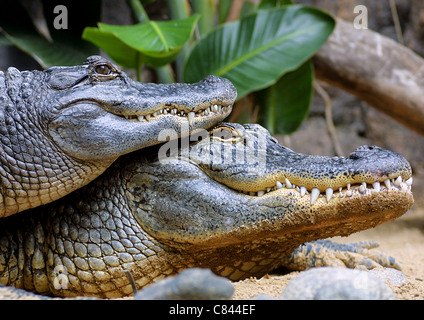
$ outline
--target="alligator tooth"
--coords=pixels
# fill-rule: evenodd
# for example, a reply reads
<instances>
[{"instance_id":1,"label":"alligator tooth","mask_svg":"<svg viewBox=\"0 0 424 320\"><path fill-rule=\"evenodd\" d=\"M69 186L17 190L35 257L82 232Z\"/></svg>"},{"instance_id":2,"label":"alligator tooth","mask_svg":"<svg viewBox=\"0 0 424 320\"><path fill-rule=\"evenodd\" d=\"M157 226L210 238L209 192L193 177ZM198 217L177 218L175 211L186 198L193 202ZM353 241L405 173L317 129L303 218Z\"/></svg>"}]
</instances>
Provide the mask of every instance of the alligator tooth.
<instances>
[{"instance_id":1,"label":"alligator tooth","mask_svg":"<svg viewBox=\"0 0 424 320\"><path fill-rule=\"evenodd\" d=\"M306 194L307 190L306 187L302 186L300 188L300 194L302 197Z\"/></svg>"},{"instance_id":2,"label":"alligator tooth","mask_svg":"<svg viewBox=\"0 0 424 320\"><path fill-rule=\"evenodd\" d=\"M159 115L161 113L159 111L155 111L154 113L153 111L153 116L155 116L155 117Z\"/></svg>"},{"instance_id":3,"label":"alligator tooth","mask_svg":"<svg viewBox=\"0 0 424 320\"><path fill-rule=\"evenodd\" d=\"M281 182L277 181L276 180L276 185L277 189L279 189L283 188L283 186Z\"/></svg>"},{"instance_id":4,"label":"alligator tooth","mask_svg":"<svg viewBox=\"0 0 424 320\"><path fill-rule=\"evenodd\" d=\"M348 190L345 194L347 195L345 196L351 197L353 195L351 190Z\"/></svg>"},{"instance_id":5,"label":"alligator tooth","mask_svg":"<svg viewBox=\"0 0 424 320\"><path fill-rule=\"evenodd\" d=\"M263 196L265 193L265 191L263 190L259 190L258 192L258 196Z\"/></svg>"},{"instance_id":6,"label":"alligator tooth","mask_svg":"<svg viewBox=\"0 0 424 320\"><path fill-rule=\"evenodd\" d=\"M331 199L334 191L332 188L327 188L326 191L326 197L328 203Z\"/></svg>"},{"instance_id":7,"label":"alligator tooth","mask_svg":"<svg viewBox=\"0 0 424 320\"><path fill-rule=\"evenodd\" d=\"M402 179L400 175L393 183L395 186L400 186L400 185L402 181Z\"/></svg>"},{"instance_id":8,"label":"alligator tooth","mask_svg":"<svg viewBox=\"0 0 424 320\"><path fill-rule=\"evenodd\" d=\"M211 108L211 109L213 112L217 112L218 110L218 105L213 105Z\"/></svg>"},{"instance_id":9,"label":"alligator tooth","mask_svg":"<svg viewBox=\"0 0 424 320\"><path fill-rule=\"evenodd\" d=\"M347 190L350 190L351 184L349 182L347 185Z\"/></svg>"},{"instance_id":10,"label":"alligator tooth","mask_svg":"<svg viewBox=\"0 0 424 320\"><path fill-rule=\"evenodd\" d=\"M372 184L374 189L377 191L380 191L380 182L376 181L378 182L375 182Z\"/></svg>"},{"instance_id":11,"label":"alligator tooth","mask_svg":"<svg viewBox=\"0 0 424 320\"><path fill-rule=\"evenodd\" d=\"M176 115L178 111L175 107L174 109L171 110L171 114L174 115Z\"/></svg>"},{"instance_id":12,"label":"alligator tooth","mask_svg":"<svg viewBox=\"0 0 424 320\"><path fill-rule=\"evenodd\" d=\"M164 116L165 115L169 113L168 112L165 108L163 111Z\"/></svg>"},{"instance_id":13,"label":"alligator tooth","mask_svg":"<svg viewBox=\"0 0 424 320\"><path fill-rule=\"evenodd\" d=\"M390 179L386 179L384 182L385 186L386 184L387 189L390 189L391 183L390 184Z\"/></svg>"},{"instance_id":14,"label":"alligator tooth","mask_svg":"<svg viewBox=\"0 0 424 320\"><path fill-rule=\"evenodd\" d=\"M144 116L143 115L139 115L138 117L138 121L141 122L144 120Z\"/></svg>"},{"instance_id":15,"label":"alligator tooth","mask_svg":"<svg viewBox=\"0 0 424 320\"><path fill-rule=\"evenodd\" d=\"M189 112L187 116L189 124L192 125L195 115L195 113L193 112Z\"/></svg>"},{"instance_id":16,"label":"alligator tooth","mask_svg":"<svg viewBox=\"0 0 424 320\"><path fill-rule=\"evenodd\" d=\"M410 178L404 182L409 186L412 186L413 180L412 176L411 178Z\"/></svg>"},{"instance_id":17,"label":"alligator tooth","mask_svg":"<svg viewBox=\"0 0 424 320\"><path fill-rule=\"evenodd\" d=\"M290 181L286 178L285 177L285 181L286 187L290 189L294 187L293 186Z\"/></svg>"},{"instance_id":18,"label":"alligator tooth","mask_svg":"<svg viewBox=\"0 0 424 320\"><path fill-rule=\"evenodd\" d=\"M362 182L361 186L359 188L359 192L364 193L366 190L366 182Z\"/></svg>"},{"instance_id":19,"label":"alligator tooth","mask_svg":"<svg viewBox=\"0 0 424 320\"><path fill-rule=\"evenodd\" d=\"M148 113L145 117L147 121L150 121L151 115L149 114Z\"/></svg>"},{"instance_id":20,"label":"alligator tooth","mask_svg":"<svg viewBox=\"0 0 424 320\"><path fill-rule=\"evenodd\" d=\"M267 187L266 190L266 192L269 192L273 189L271 187Z\"/></svg>"},{"instance_id":21,"label":"alligator tooth","mask_svg":"<svg viewBox=\"0 0 424 320\"><path fill-rule=\"evenodd\" d=\"M320 194L320 190L317 188L313 188L311 192L311 204L314 204L315 200L316 201Z\"/></svg>"}]
</instances>

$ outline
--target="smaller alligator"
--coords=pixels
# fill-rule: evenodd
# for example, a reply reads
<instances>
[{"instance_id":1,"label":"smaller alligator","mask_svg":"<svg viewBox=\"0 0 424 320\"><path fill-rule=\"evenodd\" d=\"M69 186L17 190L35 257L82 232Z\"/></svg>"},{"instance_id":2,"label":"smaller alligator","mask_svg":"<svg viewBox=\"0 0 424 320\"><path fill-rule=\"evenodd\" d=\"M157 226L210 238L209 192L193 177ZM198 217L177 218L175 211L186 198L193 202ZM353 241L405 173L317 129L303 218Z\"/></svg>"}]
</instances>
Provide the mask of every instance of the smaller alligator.
<instances>
[{"instance_id":1,"label":"smaller alligator","mask_svg":"<svg viewBox=\"0 0 424 320\"><path fill-rule=\"evenodd\" d=\"M29 214L23 213L0 220L0 283L44 294L59 296L75 296L82 295L109 298L130 295L133 290L126 271L131 272L138 290L159 279L192 267L209 268L215 273L233 280L254 276L260 277L277 267L301 244L322 238L347 235L398 218L413 205L411 168L408 162L397 153L374 146L361 146L346 158L303 155L282 146L260 125L242 125L226 123L216 126L206 135L192 136L190 145L183 139L170 141L160 146L151 147L122 157L100 177L88 185L53 203L35 209Z\"/></svg>"},{"instance_id":2,"label":"smaller alligator","mask_svg":"<svg viewBox=\"0 0 424 320\"><path fill-rule=\"evenodd\" d=\"M121 155L162 142L157 138L163 129L172 129L180 136L188 135L189 131L200 128L209 128L229 115L236 96L236 91L230 81L214 76L210 76L196 84L174 84L164 85L140 83L131 79L114 64L100 56L91 56L80 66L50 68L44 71L20 71L10 67L6 73L0 72L0 218L56 200L93 180Z\"/></svg>"}]
</instances>

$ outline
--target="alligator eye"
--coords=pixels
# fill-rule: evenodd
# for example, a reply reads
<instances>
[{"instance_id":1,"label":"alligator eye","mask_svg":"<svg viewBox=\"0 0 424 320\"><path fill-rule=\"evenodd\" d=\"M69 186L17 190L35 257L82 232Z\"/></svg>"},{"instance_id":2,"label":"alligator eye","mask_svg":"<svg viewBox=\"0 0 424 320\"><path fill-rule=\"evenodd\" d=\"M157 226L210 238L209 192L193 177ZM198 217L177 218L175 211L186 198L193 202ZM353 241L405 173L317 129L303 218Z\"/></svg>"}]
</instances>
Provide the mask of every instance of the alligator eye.
<instances>
[{"instance_id":1,"label":"alligator eye","mask_svg":"<svg viewBox=\"0 0 424 320\"><path fill-rule=\"evenodd\" d=\"M98 65L95 69L96 73L103 75L107 75L111 73L112 71L111 67L105 64L101 64L103 65Z\"/></svg>"},{"instance_id":2,"label":"alligator eye","mask_svg":"<svg viewBox=\"0 0 424 320\"><path fill-rule=\"evenodd\" d=\"M217 127L212 130L211 137L214 140L230 143L236 143L243 140L243 136L237 131L231 128L227 127Z\"/></svg>"}]
</instances>

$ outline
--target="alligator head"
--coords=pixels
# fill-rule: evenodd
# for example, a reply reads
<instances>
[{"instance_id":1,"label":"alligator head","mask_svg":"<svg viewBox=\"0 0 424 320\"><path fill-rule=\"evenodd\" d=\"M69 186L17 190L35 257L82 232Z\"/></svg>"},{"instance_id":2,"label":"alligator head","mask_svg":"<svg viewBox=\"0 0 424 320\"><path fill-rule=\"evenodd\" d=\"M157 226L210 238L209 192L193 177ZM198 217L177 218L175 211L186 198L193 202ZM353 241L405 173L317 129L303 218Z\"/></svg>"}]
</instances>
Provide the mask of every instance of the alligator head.
<instances>
[{"instance_id":1,"label":"alligator head","mask_svg":"<svg viewBox=\"0 0 424 320\"><path fill-rule=\"evenodd\" d=\"M300 244L326 237L350 234L398 218L413 205L411 169L409 163L397 153L376 147L360 147L347 158L320 157L298 154L281 145L263 128L257 125L222 124L201 136L191 137L193 141L173 140L161 145L141 150L121 158L104 174L88 185L49 205L34 209L31 214L16 215L0 221L0 282L6 285L13 285L37 292L62 296L91 295L108 298L132 294L132 290L125 269L131 272L138 288L189 267L209 267L216 273L234 280L263 275L279 265ZM321 191L316 197L314 189Z\"/></svg>"},{"instance_id":2,"label":"alligator head","mask_svg":"<svg viewBox=\"0 0 424 320\"><path fill-rule=\"evenodd\" d=\"M21 72L11 67L6 74L0 73L0 125L1 135L0 176L1 182L0 217L53 201L88 183L100 174L119 156L161 142L158 137L162 129L172 129L180 136L188 135L190 131L200 128L208 128L221 121L229 114L236 97L236 90L228 80L212 76L194 84L145 84L132 80L114 64L99 56L91 56L83 65L68 67L53 67L44 71Z\"/></svg>"},{"instance_id":3,"label":"alligator head","mask_svg":"<svg viewBox=\"0 0 424 320\"><path fill-rule=\"evenodd\" d=\"M347 157L330 157L299 154L279 144L265 129L258 125L242 125L225 123L216 127L206 136L173 154L175 147L170 143L163 145L159 151L159 165L147 162L131 167L127 193L131 210L141 228L158 241L178 251L184 261L192 266L211 268L215 272L235 280L251 276L260 276L276 267L284 257L302 243L333 236L344 235L370 228L399 217L413 205L411 168L408 162L397 153L374 146L361 146Z\"/></svg>"}]
</instances>

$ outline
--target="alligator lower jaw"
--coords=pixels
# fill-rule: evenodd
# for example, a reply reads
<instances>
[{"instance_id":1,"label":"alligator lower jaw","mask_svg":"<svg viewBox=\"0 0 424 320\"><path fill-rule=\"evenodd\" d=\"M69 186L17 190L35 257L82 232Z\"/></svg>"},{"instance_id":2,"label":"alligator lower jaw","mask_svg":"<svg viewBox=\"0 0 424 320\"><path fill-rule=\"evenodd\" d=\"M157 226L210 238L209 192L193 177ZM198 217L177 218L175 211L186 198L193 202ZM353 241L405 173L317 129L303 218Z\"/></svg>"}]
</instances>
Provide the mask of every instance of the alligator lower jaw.
<instances>
[{"instance_id":1,"label":"alligator lower jaw","mask_svg":"<svg viewBox=\"0 0 424 320\"><path fill-rule=\"evenodd\" d=\"M149 114L143 115L129 115L121 116L130 121L147 122L156 120L159 116L169 115L183 117L187 119L190 125L192 124L194 120L198 117L204 117L208 116L229 114L233 105L223 106L215 104L203 109L196 111L185 112L184 110L181 110L177 107L170 107L166 106Z\"/></svg>"},{"instance_id":2,"label":"alligator lower jaw","mask_svg":"<svg viewBox=\"0 0 424 320\"><path fill-rule=\"evenodd\" d=\"M368 186L366 182L362 182L361 184L349 184L336 190L332 188L327 188L325 192L321 192L318 188L312 188L312 190L308 190L302 186L300 187L290 183L290 182L287 178L284 184L278 181L274 187L270 187L265 190L253 191L237 191L249 196L260 197L270 195L275 191L282 189L296 191L300 197L309 197L311 205L315 203L320 198L325 198L327 202L329 202L334 199L341 198L347 198L351 197L356 193L360 195L376 192L391 190L394 188L401 188L404 184L410 191L412 186L412 177L404 181L400 175L397 179L387 179L381 182L380 181L376 181Z\"/></svg>"}]
</instances>

